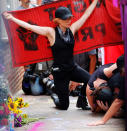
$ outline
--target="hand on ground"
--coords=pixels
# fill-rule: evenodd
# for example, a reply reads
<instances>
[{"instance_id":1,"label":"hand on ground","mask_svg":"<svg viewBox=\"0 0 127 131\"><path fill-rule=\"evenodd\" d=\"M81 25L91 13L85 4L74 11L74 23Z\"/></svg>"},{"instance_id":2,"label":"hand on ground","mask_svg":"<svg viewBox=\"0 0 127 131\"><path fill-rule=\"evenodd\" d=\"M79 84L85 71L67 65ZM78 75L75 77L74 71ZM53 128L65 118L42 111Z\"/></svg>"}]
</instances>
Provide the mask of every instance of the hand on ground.
<instances>
[{"instance_id":1,"label":"hand on ground","mask_svg":"<svg viewBox=\"0 0 127 131\"><path fill-rule=\"evenodd\" d=\"M101 120L88 124L88 126L95 126L104 125L106 123L102 120Z\"/></svg>"}]
</instances>

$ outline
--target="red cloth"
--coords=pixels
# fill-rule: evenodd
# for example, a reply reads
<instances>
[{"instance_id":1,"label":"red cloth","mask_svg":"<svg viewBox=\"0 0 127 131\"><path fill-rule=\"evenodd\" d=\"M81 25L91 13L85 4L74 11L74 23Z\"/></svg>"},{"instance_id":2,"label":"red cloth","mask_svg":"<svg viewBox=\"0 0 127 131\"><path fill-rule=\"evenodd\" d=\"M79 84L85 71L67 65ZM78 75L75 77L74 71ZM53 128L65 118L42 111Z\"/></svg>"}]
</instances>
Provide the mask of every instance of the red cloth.
<instances>
[{"instance_id":1,"label":"red cloth","mask_svg":"<svg viewBox=\"0 0 127 131\"><path fill-rule=\"evenodd\" d=\"M107 0L105 1L99 1L96 8L93 12L92 14L83 26L77 33L75 36L75 40L76 42L74 50L74 54L76 54L91 50L99 47L113 45L117 45L122 44L121 30L120 9L113 6L112 1L113 0ZM45 38L30 31L27 31L19 27L18 25L11 21L8 21L4 19L4 21L8 35L11 49L12 56L13 66L18 66L27 65L29 64L53 59L52 56L51 49L49 48L49 44L46 38ZM40 6L35 8L19 11L13 11L11 12L15 17L25 21L28 22L42 26L50 26L54 27L52 20L54 17L55 10L60 6L66 6L70 8L74 17L72 21L73 22L77 20L81 17L83 13L90 4L90 0L72 0L74 1L68 0L62 0L56 2Z\"/></svg>"},{"instance_id":2,"label":"red cloth","mask_svg":"<svg viewBox=\"0 0 127 131\"><path fill-rule=\"evenodd\" d=\"M105 54L104 59L104 64L113 63L115 63L118 57L122 55L123 53L124 55L124 46L122 45L118 45L116 46L109 46L104 48L104 56Z\"/></svg>"}]
</instances>

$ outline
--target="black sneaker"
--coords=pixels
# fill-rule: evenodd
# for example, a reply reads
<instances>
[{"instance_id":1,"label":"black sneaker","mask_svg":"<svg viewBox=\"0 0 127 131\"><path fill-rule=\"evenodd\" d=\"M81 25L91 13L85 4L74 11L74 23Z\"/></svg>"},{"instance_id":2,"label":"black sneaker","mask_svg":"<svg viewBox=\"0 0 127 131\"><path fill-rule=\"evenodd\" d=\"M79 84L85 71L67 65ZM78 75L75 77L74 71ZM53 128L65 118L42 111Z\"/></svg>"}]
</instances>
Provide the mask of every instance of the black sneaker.
<instances>
[{"instance_id":1,"label":"black sneaker","mask_svg":"<svg viewBox=\"0 0 127 131\"><path fill-rule=\"evenodd\" d=\"M55 105L58 106L59 104L59 99L57 95L58 94L53 93L52 92L51 97L53 100Z\"/></svg>"},{"instance_id":2,"label":"black sneaker","mask_svg":"<svg viewBox=\"0 0 127 131\"><path fill-rule=\"evenodd\" d=\"M76 107L81 108L82 103L82 99L81 96L79 96L76 104Z\"/></svg>"},{"instance_id":3,"label":"black sneaker","mask_svg":"<svg viewBox=\"0 0 127 131\"><path fill-rule=\"evenodd\" d=\"M84 110L90 110L91 109L88 105L86 98L86 97L79 96L76 104L76 107L81 108Z\"/></svg>"}]
</instances>

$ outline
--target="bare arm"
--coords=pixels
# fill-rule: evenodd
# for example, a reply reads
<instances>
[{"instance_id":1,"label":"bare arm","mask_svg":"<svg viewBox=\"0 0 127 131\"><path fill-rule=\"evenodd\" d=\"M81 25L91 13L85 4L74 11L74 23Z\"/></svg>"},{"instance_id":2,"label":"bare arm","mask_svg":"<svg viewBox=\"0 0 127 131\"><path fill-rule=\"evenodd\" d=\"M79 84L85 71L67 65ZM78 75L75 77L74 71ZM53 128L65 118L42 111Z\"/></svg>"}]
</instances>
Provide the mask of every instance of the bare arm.
<instances>
[{"instance_id":1,"label":"bare arm","mask_svg":"<svg viewBox=\"0 0 127 131\"><path fill-rule=\"evenodd\" d=\"M109 67L104 69L104 74L109 78L113 75L112 71L116 69L117 67L116 63L115 63Z\"/></svg>"},{"instance_id":2,"label":"bare arm","mask_svg":"<svg viewBox=\"0 0 127 131\"><path fill-rule=\"evenodd\" d=\"M49 36L51 33L53 29L54 28L48 27L43 27L29 24L29 23L23 21L16 18L10 14L6 12L3 14L5 18L14 22L20 26L24 28L32 31L38 34L49 37Z\"/></svg>"},{"instance_id":3,"label":"bare arm","mask_svg":"<svg viewBox=\"0 0 127 131\"><path fill-rule=\"evenodd\" d=\"M94 92L88 88L90 88L88 84L87 83L86 93L89 104L91 108L91 111L94 112L100 112L102 109L96 104L94 104L94 99L92 95L91 97L91 93Z\"/></svg>"},{"instance_id":4,"label":"bare arm","mask_svg":"<svg viewBox=\"0 0 127 131\"><path fill-rule=\"evenodd\" d=\"M109 109L101 120L90 124L88 125L92 126L96 126L105 124L109 119L115 115L120 108L124 103L124 101L119 99L115 99L113 103L112 104Z\"/></svg>"},{"instance_id":5,"label":"bare arm","mask_svg":"<svg viewBox=\"0 0 127 131\"><path fill-rule=\"evenodd\" d=\"M90 88L88 84L87 83L86 92L87 98L92 111L94 111L95 107L94 103L93 102L93 96L91 96L91 93L94 91L90 90Z\"/></svg>"},{"instance_id":6,"label":"bare arm","mask_svg":"<svg viewBox=\"0 0 127 131\"><path fill-rule=\"evenodd\" d=\"M91 5L90 5L82 16L81 18L71 25L71 27L70 27L73 33L74 36L75 32L79 30L83 25L88 18L92 13L96 5L98 0L94 0Z\"/></svg>"},{"instance_id":7,"label":"bare arm","mask_svg":"<svg viewBox=\"0 0 127 131\"><path fill-rule=\"evenodd\" d=\"M124 101L119 99L115 99L111 106L102 119L104 122L105 123L112 117L115 115L122 105L123 105Z\"/></svg>"}]
</instances>

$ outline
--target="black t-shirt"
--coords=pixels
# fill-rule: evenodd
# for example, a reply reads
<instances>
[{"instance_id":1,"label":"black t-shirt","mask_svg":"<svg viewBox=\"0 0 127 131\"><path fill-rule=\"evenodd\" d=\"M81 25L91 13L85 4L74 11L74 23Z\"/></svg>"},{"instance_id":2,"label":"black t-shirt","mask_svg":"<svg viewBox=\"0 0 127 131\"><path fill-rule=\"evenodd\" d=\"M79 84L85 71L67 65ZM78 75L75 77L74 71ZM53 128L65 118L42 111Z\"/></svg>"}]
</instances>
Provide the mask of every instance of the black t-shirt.
<instances>
[{"instance_id":1,"label":"black t-shirt","mask_svg":"<svg viewBox=\"0 0 127 131\"><path fill-rule=\"evenodd\" d=\"M118 99L125 100L125 77L121 77L120 82L120 91L118 97Z\"/></svg>"},{"instance_id":2,"label":"black t-shirt","mask_svg":"<svg viewBox=\"0 0 127 131\"><path fill-rule=\"evenodd\" d=\"M125 96L125 82L124 84L125 80L124 82L124 77L120 75L119 71L118 73L115 74L109 79L108 84L112 91L113 93L115 88L119 88L120 90L119 95L118 93L118 98L124 100Z\"/></svg>"},{"instance_id":3,"label":"black t-shirt","mask_svg":"<svg viewBox=\"0 0 127 131\"><path fill-rule=\"evenodd\" d=\"M104 73L104 69L109 67L114 64L112 63L108 64L103 65L97 69L96 70L91 76L88 82L88 86L89 85L91 90L94 90L95 89L93 83L97 78L98 78L108 81L109 79Z\"/></svg>"},{"instance_id":4,"label":"black t-shirt","mask_svg":"<svg viewBox=\"0 0 127 131\"><path fill-rule=\"evenodd\" d=\"M112 90L113 92L115 87L116 89L116 87L120 89L121 85L121 81L122 77L121 77L119 72L114 74L113 75L108 81L109 88L110 87Z\"/></svg>"}]
</instances>

